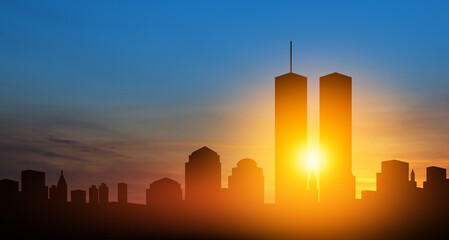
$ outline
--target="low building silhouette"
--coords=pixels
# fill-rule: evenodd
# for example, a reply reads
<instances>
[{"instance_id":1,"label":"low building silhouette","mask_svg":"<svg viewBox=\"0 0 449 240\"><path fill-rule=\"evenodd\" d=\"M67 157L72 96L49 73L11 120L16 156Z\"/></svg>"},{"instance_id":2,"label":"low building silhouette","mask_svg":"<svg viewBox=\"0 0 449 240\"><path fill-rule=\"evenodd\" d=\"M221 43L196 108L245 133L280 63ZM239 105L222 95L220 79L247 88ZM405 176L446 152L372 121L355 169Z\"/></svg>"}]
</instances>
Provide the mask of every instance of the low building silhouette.
<instances>
[{"instance_id":1,"label":"low building silhouette","mask_svg":"<svg viewBox=\"0 0 449 240\"><path fill-rule=\"evenodd\" d=\"M235 204L249 206L259 206L263 205L264 201L264 182L263 169L257 166L257 164L254 160L247 158L241 160L237 163L237 167L232 169L232 175L228 177L229 192L232 203Z\"/></svg>"},{"instance_id":2,"label":"low building silhouette","mask_svg":"<svg viewBox=\"0 0 449 240\"><path fill-rule=\"evenodd\" d=\"M181 203L182 199L182 191L180 183L167 177L160 179L155 181L150 184L150 188L146 190L146 202L148 206L171 206L176 205Z\"/></svg>"},{"instance_id":3,"label":"low building silhouette","mask_svg":"<svg viewBox=\"0 0 449 240\"><path fill-rule=\"evenodd\" d=\"M426 172L426 181L423 182L423 186L426 191L433 191L442 190L445 188L446 178L446 169L434 166L430 166L432 167L427 167Z\"/></svg>"},{"instance_id":4,"label":"low building silhouette","mask_svg":"<svg viewBox=\"0 0 449 240\"><path fill-rule=\"evenodd\" d=\"M86 202L86 191L82 190L74 190L72 191L71 192L71 203L74 204L78 205L85 204Z\"/></svg>"},{"instance_id":5,"label":"low building silhouette","mask_svg":"<svg viewBox=\"0 0 449 240\"><path fill-rule=\"evenodd\" d=\"M45 184L45 173L43 172L32 170L25 170L21 172L21 194L24 202L31 205L44 203L48 198L48 188Z\"/></svg>"},{"instance_id":6,"label":"low building silhouette","mask_svg":"<svg viewBox=\"0 0 449 240\"><path fill-rule=\"evenodd\" d=\"M118 183L118 203L121 204L127 204L127 188L127 184L123 183Z\"/></svg>"},{"instance_id":7,"label":"low building silhouette","mask_svg":"<svg viewBox=\"0 0 449 240\"><path fill-rule=\"evenodd\" d=\"M449 200L449 183L446 177L446 169L434 166L430 166L432 167L427 167L426 172L426 181L423 182L423 188L426 199L431 203L444 202Z\"/></svg>"},{"instance_id":8,"label":"low building silhouette","mask_svg":"<svg viewBox=\"0 0 449 240\"><path fill-rule=\"evenodd\" d=\"M376 191L370 191L366 190L362 191L362 200L367 204L371 206L375 205L380 206L382 210L389 211L409 211L422 202L422 189L417 187L414 170L411 171L409 176L409 163L397 160L381 161L381 172L376 174Z\"/></svg>"},{"instance_id":9,"label":"low building silhouette","mask_svg":"<svg viewBox=\"0 0 449 240\"><path fill-rule=\"evenodd\" d=\"M377 202L377 192L372 190L362 190L361 193L361 197L362 199L365 203L374 204L376 200Z\"/></svg>"},{"instance_id":10,"label":"low building silhouette","mask_svg":"<svg viewBox=\"0 0 449 240\"><path fill-rule=\"evenodd\" d=\"M381 162L381 173L377 173L377 180L376 184L377 192L381 198L397 199L401 199L406 198L416 190L415 179L409 180L409 163L397 160L389 160ZM414 171L413 174L414 177Z\"/></svg>"},{"instance_id":11,"label":"low building silhouette","mask_svg":"<svg viewBox=\"0 0 449 240\"><path fill-rule=\"evenodd\" d=\"M92 186L89 189L89 203L93 205L98 205L99 203L99 192L98 188L94 185L90 185Z\"/></svg>"},{"instance_id":12,"label":"low building silhouette","mask_svg":"<svg viewBox=\"0 0 449 240\"><path fill-rule=\"evenodd\" d=\"M109 197L108 199L109 193L108 188L106 184L104 183L102 183L99 187L99 204L107 204L109 201Z\"/></svg>"},{"instance_id":13,"label":"low building silhouette","mask_svg":"<svg viewBox=\"0 0 449 240\"><path fill-rule=\"evenodd\" d=\"M4 179L0 180L0 204L10 206L8 205L16 204L18 200L19 192L19 182L17 181L12 180L8 179Z\"/></svg>"}]
</instances>

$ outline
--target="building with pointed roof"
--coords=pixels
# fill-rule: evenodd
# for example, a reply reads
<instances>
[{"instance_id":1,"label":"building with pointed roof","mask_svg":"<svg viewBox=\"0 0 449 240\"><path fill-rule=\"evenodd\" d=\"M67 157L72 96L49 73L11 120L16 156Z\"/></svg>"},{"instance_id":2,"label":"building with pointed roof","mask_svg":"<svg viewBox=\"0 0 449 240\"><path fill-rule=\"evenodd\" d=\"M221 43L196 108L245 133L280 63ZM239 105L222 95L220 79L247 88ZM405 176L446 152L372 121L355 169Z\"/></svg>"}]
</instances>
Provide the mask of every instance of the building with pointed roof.
<instances>
[{"instance_id":1,"label":"building with pointed roof","mask_svg":"<svg viewBox=\"0 0 449 240\"><path fill-rule=\"evenodd\" d=\"M67 192L68 194L67 184L63 174L63 172L61 169L60 177L57 184L56 189L56 196L57 202L62 203L66 203L67 201Z\"/></svg>"}]
</instances>

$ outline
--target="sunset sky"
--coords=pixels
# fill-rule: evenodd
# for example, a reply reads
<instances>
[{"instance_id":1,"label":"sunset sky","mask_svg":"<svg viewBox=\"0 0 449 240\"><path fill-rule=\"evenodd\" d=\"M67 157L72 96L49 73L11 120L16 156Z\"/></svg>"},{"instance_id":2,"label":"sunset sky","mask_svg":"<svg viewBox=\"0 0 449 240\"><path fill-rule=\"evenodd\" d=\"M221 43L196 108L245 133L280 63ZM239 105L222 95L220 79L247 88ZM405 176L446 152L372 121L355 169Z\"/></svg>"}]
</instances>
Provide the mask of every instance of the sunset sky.
<instances>
[{"instance_id":1,"label":"sunset sky","mask_svg":"<svg viewBox=\"0 0 449 240\"><path fill-rule=\"evenodd\" d=\"M227 187L227 178L240 159L252 158L264 169L266 202L274 202L274 77L289 72L289 41L293 41L293 71L308 78L309 122L309 144L317 146L319 133L318 84L319 77L335 71L353 77L353 172L356 177L358 197L362 189L375 189L375 174L380 171L380 161L394 159L408 161L415 170L419 187L425 177L425 168L432 165L449 169L449 4L443 1L145 1L28 1L2 0L0 6L0 177L20 180L20 171L26 169L46 171L48 187L56 183L62 169L70 190L79 189L87 190L90 185L104 182L110 186L110 199L115 202L117 182L128 182L130 202L145 203L145 190L152 181L166 176L178 181L184 186L184 165L190 153L205 145L221 155L223 187Z\"/></svg>"}]
</instances>

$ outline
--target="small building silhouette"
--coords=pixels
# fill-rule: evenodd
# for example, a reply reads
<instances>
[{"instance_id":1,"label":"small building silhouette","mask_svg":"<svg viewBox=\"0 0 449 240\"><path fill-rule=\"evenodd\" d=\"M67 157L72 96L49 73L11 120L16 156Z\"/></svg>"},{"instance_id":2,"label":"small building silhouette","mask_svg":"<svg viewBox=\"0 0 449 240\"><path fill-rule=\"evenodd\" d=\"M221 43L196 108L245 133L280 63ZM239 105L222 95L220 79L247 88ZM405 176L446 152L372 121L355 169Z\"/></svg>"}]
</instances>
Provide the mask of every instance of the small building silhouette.
<instances>
[{"instance_id":1,"label":"small building silhouette","mask_svg":"<svg viewBox=\"0 0 449 240\"><path fill-rule=\"evenodd\" d=\"M3 205L9 205L16 204L18 200L19 190L19 182L17 181L12 180L8 179L4 179L0 180L0 204Z\"/></svg>"},{"instance_id":2,"label":"small building silhouette","mask_svg":"<svg viewBox=\"0 0 449 240\"><path fill-rule=\"evenodd\" d=\"M96 205L100 204L99 203L99 192L98 188L94 185L90 185L92 186L89 189L89 204Z\"/></svg>"},{"instance_id":3,"label":"small building silhouette","mask_svg":"<svg viewBox=\"0 0 449 240\"><path fill-rule=\"evenodd\" d=\"M45 173L43 172L32 170L25 170L21 172L21 191L22 197L25 202L29 204L41 204L45 202L48 198L48 188L45 184Z\"/></svg>"},{"instance_id":4,"label":"small building silhouette","mask_svg":"<svg viewBox=\"0 0 449 240\"><path fill-rule=\"evenodd\" d=\"M203 147L193 152L189 157L189 161L185 165L185 187L186 201L187 203L203 207L214 205L220 201L221 187L221 169L220 156L214 151L206 147Z\"/></svg>"},{"instance_id":5,"label":"small building silhouette","mask_svg":"<svg viewBox=\"0 0 449 240\"><path fill-rule=\"evenodd\" d=\"M410 183L412 187L413 188L417 188L417 182L416 182L414 169L412 169L410 176Z\"/></svg>"},{"instance_id":6,"label":"small building silhouette","mask_svg":"<svg viewBox=\"0 0 449 240\"><path fill-rule=\"evenodd\" d=\"M432 167L427 167L426 172L426 181L423 182L423 189L425 194L428 199L432 201L433 198L436 201L440 201L449 200L449 184L446 178L446 169L434 166L430 166Z\"/></svg>"},{"instance_id":7,"label":"small building silhouette","mask_svg":"<svg viewBox=\"0 0 449 240\"><path fill-rule=\"evenodd\" d=\"M437 185L442 183L445 182L446 178L446 169L434 166L430 166L432 167L427 167L426 172L426 181L423 182L424 188L429 187L433 184Z\"/></svg>"},{"instance_id":8,"label":"small building silhouette","mask_svg":"<svg viewBox=\"0 0 449 240\"><path fill-rule=\"evenodd\" d=\"M150 188L146 190L146 202L148 206L171 206L176 205L181 203L182 199L182 191L180 183L167 177L160 179L155 181L150 184Z\"/></svg>"},{"instance_id":9,"label":"small building silhouette","mask_svg":"<svg viewBox=\"0 0 449 240\"><path fill-rule=\"evenodd\" d=\"M109 193L108 188L106 184L104 183L102 183L99 187L99 204L107 204L109 201L109 197L108 199Z\"/></svg>"},{"instance_id":10,"label":"small building silhouette","mask_svg":"<svg viewBox=\"0 0 449 240\"><path fill-rule=\"evenodd\" d=\"M74 190L72 191L71 192L71 203L74 204L78 205L85 204L86 202L86 191L82 190Z\"/></svg>"},{"instance_id":11,"label":"small building silhouette","mask_svg":"<svg viewBox=\"0 0 449 240\"><path fill-rule=\"evenodd\" d=\"M127 184L123 183L118 183L118 203L121 204L127 204Z\"/></svg>"},{"instance_id":12,"label":"small building silhouette","mask_svg":"<svg viewBox=\"0 0 449 240\"><path fill-rule=\"evenodd\" d=\"M397 160L389 160L381 162L381 172L376 174L376 184L377 192L366 191L362 191L362 199L366 200L366 202L373 203L377 202L378 203L387 204L390 206L412 207L420 198L420 190L416 187L415 174L413 170L410 174L410 181L409 178L409 163Z\"/></svg>"},{"instance_id":13,"label":"small building silhouette","mask_svg":"<svg viewBox=\"0 0 449 240\"><path fill-rule=\"evenodd\" d=\"M393 198L399 195L404 193L411 185L409 178L409 163L397 160L389 160L381 162L381 173L377 173L377 180L376 184L377 192L383 196L389 196Z\"/></svg>"},{"instance_id":14,"label":"small building silhouette","mask_svg":"<svg viewBox=\"0 0 449 240\"><path fill-rule=\"evenodd\" d=\"M261 206L264 202L264 182L263 169L257 166L257 164L254 160L247 158L241 160L237 163L237 167L232 169L232 175L228 177L229 191L230 197L234 204L249 206Z\"/></svg>"}]
</instances>

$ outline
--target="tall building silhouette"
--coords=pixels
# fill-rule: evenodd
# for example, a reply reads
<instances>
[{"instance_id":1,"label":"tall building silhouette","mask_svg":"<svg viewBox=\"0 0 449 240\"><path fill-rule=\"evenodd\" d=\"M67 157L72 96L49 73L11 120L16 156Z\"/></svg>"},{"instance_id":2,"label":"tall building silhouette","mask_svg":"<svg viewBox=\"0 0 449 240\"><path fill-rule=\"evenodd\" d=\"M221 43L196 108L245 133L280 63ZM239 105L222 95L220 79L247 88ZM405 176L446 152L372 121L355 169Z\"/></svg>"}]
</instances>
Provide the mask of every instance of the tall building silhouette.
<instances>
[{"instance_id":1,"label":"tall building silhouette","mask_svg":"<svg viewBox=\"0 0 449 240\"><path fill-rule=\"evenodd\" d=\"M229 193L234 204L254 206L261 206L264 202L264 182L263 169L257 166L257 164L254 160L247 158L241 160L237 163L237 167L232 169L232 175L228 177Z\"/></svg>"},{"instance_id":2,"label":"tall building silhouette","mask_svg":"<svg viewBox=\"0 0 449 240\"><path fill-rule=\"evenodd\" d=\"M306 158L307 144L307 78L303 76L296 74L291 71L291 61L290 64L290 73L275 77L275 201L278 206L291 207L298 206L306 199L307 189L307 162Z\"/></svg>"},{"instance_id":3,"label":"tall building silhouette","mask_svg":"<svg viewBox=\"0 0 449 240\"><path fill-rule=\"evenodd\" d=\"M56 198L59 203L66 203L67 201L67 184L64 177L63 172L62 170L60 176L60 177L57 184L56 194Z\"/></svg>"},{"instance_id":4,"label":"tall building silhouette","mask_svg":"<svg viewBox=\"0 0 449 240\"><path fill-rule=\"evenodd\" d=\"M320 176L320 202L324 204L343 205L348 202L355 199L355 178L352 172L352 78L338 73L333 73L320 78Z\"/></svg>"},{"instance_id":5,"label":"tall building silhouette","mask_svg":"<svg viewBox=\"0 0 449 240\"><path fill-rule=\"evenodd\" d=\"M104 183L102 183L99 187L99 204L101 204L103 205L108 203L109 201L109 193L107 185Z\"/></svg>"},{"instance_id":6,"label":"tall building silhouette","mask_svg":"<svg viewBox=\"0 0 449 240\"><path fill-rule=\"evenodd\" d=\"M199 206L208 206L216 204L220 200L221 184L221 164L219 155L214 151L206 147L203 147L193 152L189 157L189 161L185 165L185 194L186 202L190 204L195 204Z\"/></svg>"},{"instance_id":7,"label":"tall building silhouette","mask_svg":"<svg viewBox=\"0 0 449 240\"><path fill-rule=\"evenodd\" d=\"M127 199L127 192L128 194L127 188L127 184L123 183L118 183L118 203L121 204L127 204L128 200Z\"/></svg>"},{"instance_id":8,"label":"tall building silhouette","mask_svg":"<svg viewBox=\"0 0 449 240\"><path fill-rule=\"evenodd\" d=\"M91 185L90 189L89 187L89 204L95 205L99 204L99 192L98 188L94 185Z\"/></svg>"},{"instance_id":9,"label":"tall building silhouette","mask_svg":"<svg viewBox=\"0 0 449 240\"><path fill-rule=\"evenodd\" d=\"M45 202L48 198L48 188L45 184L45 173L43 172L32 170L25 170L21 172L21 193L24 201L30 204L39 204Z\"/></svg>"},{"instance_id":10,"label":"tall building silhouette","mask_svg":"<svg viewBox=\"0 0 449 240\"><path fill-rule=\"evenodd\" d=\"M148 206L158 206L156 207L164 206L168 206L179 205L182 200L182 191L180 183L167 177L160 179L155 181L150 184L150 188L146 190L146 202Z\"/></svg>"},{"instance_id":11,"label":"tall building silhouette","mask_svg":"<svg viewBox=\"0 0 449 240\"><path fill-rule=\"evenodd\" d=\"M71 203L76 205L85 204L86 202L86 191L82 190L75 190L71 191Z\"/></svg>"}]
</instances>

